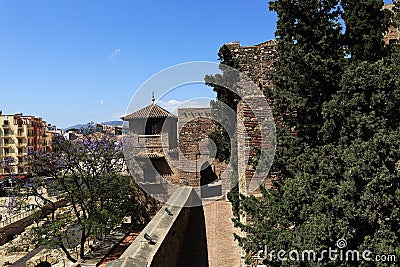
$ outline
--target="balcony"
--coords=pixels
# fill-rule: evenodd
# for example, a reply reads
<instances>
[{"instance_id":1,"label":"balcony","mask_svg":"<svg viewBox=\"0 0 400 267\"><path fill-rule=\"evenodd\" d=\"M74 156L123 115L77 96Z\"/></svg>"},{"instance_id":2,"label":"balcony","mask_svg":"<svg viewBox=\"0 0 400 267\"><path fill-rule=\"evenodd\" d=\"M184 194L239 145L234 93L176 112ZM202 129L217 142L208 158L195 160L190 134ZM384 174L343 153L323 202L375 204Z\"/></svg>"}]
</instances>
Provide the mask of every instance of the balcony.
<instances>
[{"instance_id":1,"label":"balcony","mask_svg":"<svg viewBox=\"0 0 400 267\"><path fill-rule=\"evenodd\" d=\"M26 145L26 143L18 143L16 146L19 148L27 146Z\"/></svg>"},{"instance_id":2,"label":"balcony","mask_svg":"<svg viewBox=\"0 0 400 267\"><path fill-rule=\"evenodd\" d=\"M24 137L24 130L22 129L18 129L16 135L18 137Z\"/></svg>"},{"instance_id":3,"label":"balcony","mask_svg":"<svg viewBox=\"0 0 400 267\"><path fill-rule=\"evenodd\" d=\"M10 148L11 146L11 144L9 143L5 144L4 144L0 147L6 148Z\"/></svg>"},{"instance_id":4,"label":"balcony","mask_svg":"<svg viewBox=\"0 0 400 267\"><path fill-rule=\"evenodd\" d=\"M126 142L127 146L129 146L136 158L137 157L144 157L157 158L164 157L163 151L167 151L169 148L168 133L155 134L151 135L145 135L134 133L130 133L124 141Z\"/></svg>"},{"instance_id":5,"label":"balcony","mask_svg":"<svg viewBox=\"0 0 400 267\"><path fill-rule=\"evenodd\" d=\"M12 152L10 151L6 152L3 153L3 158L8 158L12 157Z\"/></svg>"},{"instance_id":6,"label":"balcony","mask_svg":"<svg viewBox=\"0 0 400 267\"><path fill-rule=\"evenodd\" d=\"M161 148L162 146L161 139L161 135L138 135L137 144L137 146L141 147L152 148Z\"/></svg>"},{"instance_id":7,"label":"balcony","mask_svg":"<svg viewBox=\"0 0 400 267\"><path fill-rule=\"evenodd\" d=\"M11 126L7 123L5 123L1 126L5 129L9 129L10 127Z\"/></svg>"}]
</instances>

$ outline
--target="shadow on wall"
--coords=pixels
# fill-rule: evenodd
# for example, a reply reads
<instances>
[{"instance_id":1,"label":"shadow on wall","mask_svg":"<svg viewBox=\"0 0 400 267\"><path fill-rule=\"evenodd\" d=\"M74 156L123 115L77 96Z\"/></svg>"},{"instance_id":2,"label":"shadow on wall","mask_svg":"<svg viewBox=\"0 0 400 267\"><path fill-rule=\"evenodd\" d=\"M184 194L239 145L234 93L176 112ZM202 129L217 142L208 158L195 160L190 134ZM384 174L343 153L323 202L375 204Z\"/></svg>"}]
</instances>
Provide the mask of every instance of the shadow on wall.
<instances>
[{"instance_id":1,"label":"shadow on wall","mask_svg":"<svg viewBox=\"0 0 400 267\"><path fill-rule=\"evenodd\" d=\"M208 162L206 162L202 165L200 173L201 198L207 198L221 196L222 194L222 187L221 185L211 186L213 185L209 185L218 179L218 177L214 172L212 168Z\"/></svg>"},{"instance_id":2,"label":"shadow on wall","mask_svg":"<svg viewBox=\"0 0 400 267\"><path fill-rule=\"evenodd\" d=\"M41 262L34 267L51 267L52 265L48 262Z\"/></svg>"},{"instance_id":3,"label":"shadow on wall","mask_svg":"<svg viewBox=\"0 0 400 267\"><path fill-rule=\"evenodd\" d=\"M160 202L154 198L149 195L141 188L135 184L134 189L136 194L133 194L131 199L133 204L134 202L136 206L136 211L131 216L131 223L135 225L146 225L162 206Z\"/></svg>"},{"instance_id":4,"label":"shadow on wall","mask_svg":"<svg viewBox=\"0 0 400 267\"><path fill-rule=\"evenodd\" d=\"M185 267L189 266L194 267L209 267L208 258L207 244L206 233L206 229L204 211L202 205L197 207L191 207L191 213L189 218L188 225L184 237L181 253L178 259L176 267Z\"/></svg>"}]
</instances>

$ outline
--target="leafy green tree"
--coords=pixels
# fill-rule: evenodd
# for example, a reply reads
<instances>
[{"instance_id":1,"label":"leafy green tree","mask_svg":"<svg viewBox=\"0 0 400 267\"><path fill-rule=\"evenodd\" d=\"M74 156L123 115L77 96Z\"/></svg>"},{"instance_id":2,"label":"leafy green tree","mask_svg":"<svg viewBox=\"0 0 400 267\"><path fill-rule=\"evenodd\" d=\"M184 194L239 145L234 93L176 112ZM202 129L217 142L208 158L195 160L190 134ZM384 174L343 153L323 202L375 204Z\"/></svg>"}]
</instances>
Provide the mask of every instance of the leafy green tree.
<instances>
[{"instance_id":1,"label":"leafy green tree","mask_svg":"<svg viewBox=\"0 0 400 267\"><path fill-rule=\"evenodd\" d=\"M247 253L247 261L251 263L251 256L264 247L279 250L319 250L338 247L336 243L341 238L348 240L345 250L372 251L374 256L380 254L393 254L399 259L400 222L399 218L400 190L400 144L398 137L400 130L400 105L399 47L394 46L385 57L375 55L376 51L367 50L376 36L374 31L368 36L353 38L360 41L353 53L365 49L365 54L346 59L330 57L338 68L332 71L337 80L330 92L326 87L316 88L314 81L323 80L326 73L318 72L306 77L304 61L291 57L297 46L302 47L301 40L292 41L302 20L301 13L313 15L315 5L323 1L274 1L272 7L278 14L278 50L281 54L277 67L274 107L277 115L283 112L283 127L279 127L277 151L273 168L282 178L274 190L262 190L263 196L259 200L253 196L241 197L239 211L252 219L250 223L244 224L237 217L234 224L247 234L243 237L235 236ZM376 262L335 260L309 261L297 260L279 261L276 254L263 262L269 266L397 266L397 262ZM296 126L298 136L289 136L287 126ZM373 9L377 1L361 1L367 6L365 10ZM306 79L311 80L307 89L300 90L299 84L306 85ZM360 12L360 20L355 25L363 25L364 15ZM318 116L309 116L311 110L317 112ZM313 109L307 107L313 103L319 108ZM312 34L303 36L312 40ZM317 93L320 97L308 98ZM291 112L298 111L292 118ZM357 11L352 19L357 19ZM318 66L309 64L314 69ZM350 12L347 6L344 11Z\"/></svg>"},{"instance_id":2,"label":"leafy green tree","mask_svg":"<svg viewBox=\"0 0 400 267\"><path fill-rule=\"evenodd\" d=\"M342 0L341 5L344 11L342 16L346 26L345 37L345 41L352 59L357 60L362 60L375 61L382 58L384 54L384 44L382 36L387 31L390 24L391 15L388 10L382 10L383 4L383 0L362 0L356 1L346 0Z\"/></svg>"},{"instance_id":3,"label":"leafy green tree","mask_svg":"<svg viewBox=\"0 0 400 267\"><path fill-rule=\"evenodd\" d=\"M398 139L399 129L389 132L385 131L378 131L370 141L357 140L349 146L326 145L306 150L299 158L303 163L298 165L295 177L286 179L284 185L276 190L263 190L263 198L259 200L252 196L242 200L240 204L241 210L251 216L252 222L248 224L241 224L236 218L235 223L246 233L246 237L237 237L242 247L249 252L248 259L258 251L266 246L270 250L300 251L313 250L321 257L321 251L328 248L337 249L336 241L342 238L346 239L348 244L345 250L372 251L374 256L379 254L400 256L396 250L399 245L399 222L396 218L400 215L397 207L400 203L399 174L400 144ZM339 260L332 261L325 257L323 261L311 260L278 261L275 253L272 258L268 258L263 262L269 266L360 266L363 262ZM383 263L379 266L396 266L395 263Z\"/></svg>"},{"instance_id":4,"label":"leafy green tree","mask_svg":"<svg viewBox=\"0 0 400 267\"><path fill-rule=\"evenodd\" d=\"M43 153L31 152L27 161L33 174L44 174L45 177L36 175L24 184L25 188L30 191L26 195L32 195L41 200L38 204L42 210L37 219L39 225L33 228L32 236L38 243L61 248L69 260L75 263L78 259L71 253L71 249L79 245L79 259L84 257L84 246L89 237L98 238L121 224L124 217L133 214L139 206L130 198L136 194L130 177L122 174L124 170L124 162L121 145L112 133L99 133L89 132L73 141L65 140L61 138L57 140L58 149L57 153Z\"/></svg>"},{"instance_id":5,"label":"leafy green tree","mask_svg":"<svg viewBox=\"0 0 400 267\"><path fill-rule=\"evenodd\" d=\"M220 49L218 55L218 59L220 62L220 68L223 74L210 75L206 75L205 80L205 84L213 88L217 95L216 97L218 101L211 101L211 107L216 118L225 123L224 127L220 125L219 130L211 134L210 137L216 143L217 149L217 158L221 161L229 161L231 154L230 147L231 149L231 141L228 135L233 135L236 128L236 120L232 120L229 115L232 111L236 112L240 97L235 93L236 83L239 81L238 72L234 70L237 66L237 61L233 56L229 48L224 44Z\"/></svg>"},{"instance_id":6,"label":"leafy green tree","mask_svg":"<svg viewBox=\"0 0 400 267\"><path fill-rule=\"evenodd\" d=\"M321 114L322 103L330 98L332 94L338 90L338 83L343 55L341 40L341 26L339 22L340 11L337 7L339 0L320 1L308 0L295 1L289 0L270 1L270 9L276 12L278 16L276 35L277 39L277 50L279 59L276 65L276 70L273 80L276 87L267 95L272 97L274 116L283 123L284 127L294 130L303 141L310 145L316 145L319 141L318 132L323 122Z\"/></svg>"},{"instance_id":7,"label":"leafy green tree","mask_svg":"<svg viewBox=\"0 0 400 267\"><path fill-rule=\"evenodd\" d=\"M393 1L393 9L392 26L396 27L398 28L400 24L400 2L398 1Z\"/></svg>"},{"instance_id":8,"label":"leafy green tree","mask_svg":"<svg viewBox=\"0 0 400 267\"><path fill-rule=\"evenodd\" d=\"M389 65L381 61L372 63L364 61L364 62L350 64L346 69L343 74L341 82L341 90L334 95L331 101L327 102L324 107L325 124L322 131L325 142L338 142L342 144L348 144L358 138L365 141L370 140L378 129L391 129L396 128L399 124L398 108L400 104L400 92L397 75L393 72L394 64Z\"/></svg>"},{"instance_id":9,"label":"leafy green tree","mask_svg":"<svg viewBox=\"0 0 400 267\"><path fill-rule=\"evenodd\" d=\"M14 160L13 158L4 158L2 161L0 158L0 169L1 167L4 171L9 173L8 178L10 179L12 178L12 174L11 167ZM7 195L7 193L5 189L4 188L5 178L7 177L3 177L4 180L0 182L0 197L8 196Z\"/></svg>"}]
</instances>

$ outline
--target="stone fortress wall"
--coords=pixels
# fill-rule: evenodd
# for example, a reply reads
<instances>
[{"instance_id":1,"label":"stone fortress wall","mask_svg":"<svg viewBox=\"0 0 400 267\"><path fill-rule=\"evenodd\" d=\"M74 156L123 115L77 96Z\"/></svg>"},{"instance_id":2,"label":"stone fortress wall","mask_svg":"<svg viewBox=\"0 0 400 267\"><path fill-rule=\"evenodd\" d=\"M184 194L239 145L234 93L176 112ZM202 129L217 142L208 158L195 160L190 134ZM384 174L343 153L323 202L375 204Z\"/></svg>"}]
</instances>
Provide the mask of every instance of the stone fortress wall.
<instances>
[{"instance_id":1,"label":"stone fortress wall","mask_svg":"<svg viewBox=\"0 0 400 267\"><path fill-rule=\"evenodd\" d=\"M200 186L199 174L201 167L206 161L210 161L210 153L207 140L210 133L214 132L217 128L211 116L211 108L186 108L178 110L178 125L179 147L181 153L179 158L180 176L181 181L191 186Z\"/></svg>"},{"instance_id":2,"label":"stone fortress wall","mask_svg":"<svg viewBox=\"0 0 400 267\"><path fill-rule=\"evenodd\" d=\"M251 46L241 46L240 42L232 42L225 45L229 50L233 58L236 59L237 65L238 70L243 73L251 79L255 84L261 88L272 88L273 84L271 78L271 77L275 70L275 64L278 58L277 56L276 43L275 39L255 45ZM243 93L244 95L247 93Z\"/></svg>"},{"instance_id":3,"label":"stone fortress wall","mask_svg":"<svg viewBox=\"0 0 400 267\"><path fill-rule=\"evenodd\" d=\"M238 134L238 160L239 188L241 193L246 195L248 194L250 179L256 179L263 181L263 177L255 177L255 169L252 163L256 157L257 151L262 148L269 149L271 144L263 143L261 139L260 124L265 120L274 120L271 116L271 110L264 110L266 101L271 108L273 102L269 99L267 99L258 92L258 94L248 94L256 88L249 88L248 83L238 83L238 90L244 96L237 106ZM254 46L241 46L239 42L235 42L226 44L232 56L236 61L238 70L246 75L254 84L249 86L258 86L257 90L268 88L274 90L272 79L272 75L275 70L275 64L278 59L275 40L271 40ZM265 186L270 187L270 179L267 179Z\"/></svg>"},{"instance_id":4,"label":"stone fortress wall","mask_svg":"<svg viewBox=\"0 0 400 267\"><path fill-rule=\"evenodd\" d=\"M178 110L178 125L179 147L180 152L179 163L181 184L197 187L202 186L211 182L204 180L206 175L208 176L213 175L219 182L220 190L217 196L225 196L229 190L230 182L230 174L231 170L225 162L221 162L215 158L216 150L212 140L208 138L211 133L217 131L218 127L213 116L210 108L184 108Z\"/></svg>"}]
</instances>

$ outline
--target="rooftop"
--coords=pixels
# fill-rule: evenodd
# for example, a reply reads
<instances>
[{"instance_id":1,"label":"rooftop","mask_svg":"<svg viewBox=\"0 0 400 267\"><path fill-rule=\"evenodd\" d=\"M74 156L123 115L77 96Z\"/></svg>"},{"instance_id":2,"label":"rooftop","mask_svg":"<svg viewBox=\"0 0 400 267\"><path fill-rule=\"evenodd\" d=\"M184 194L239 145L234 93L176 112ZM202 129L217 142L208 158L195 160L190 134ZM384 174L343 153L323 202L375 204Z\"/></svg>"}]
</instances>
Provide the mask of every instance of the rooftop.
<instances>
[{"instance_id":1,"label":"rooftop","mask_svg":"<svg viewBox=\"0 0 400 267\"><path fill-rule=\"evenodd\" d=\"M177 116L164 109L157 105L153 102L152 104L132 113L120 118L126 121L127 120L141 119L156 118L173 118L177 119Z\"/></svg>"}]
</instances>

